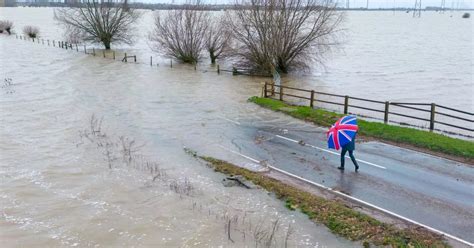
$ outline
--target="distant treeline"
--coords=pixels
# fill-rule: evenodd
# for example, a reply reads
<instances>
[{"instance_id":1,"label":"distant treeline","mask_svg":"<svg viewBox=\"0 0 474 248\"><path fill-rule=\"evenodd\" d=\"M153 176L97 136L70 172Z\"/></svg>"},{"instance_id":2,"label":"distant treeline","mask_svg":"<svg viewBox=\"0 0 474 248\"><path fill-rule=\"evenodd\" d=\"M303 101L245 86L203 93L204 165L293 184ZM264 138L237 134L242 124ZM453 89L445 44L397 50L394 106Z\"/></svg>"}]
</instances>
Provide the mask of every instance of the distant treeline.
<instances>
[{"instance_id":1,"label":"distant treeline","mask_svg":"<svg viewBox=\"0 0 474 248\"><path fill-rule=\"evenodd\" d=\"M81 1L75 0L65 0L65 2L51 2L46 0L42 0L33 2L17 2L14 0L5 0L6 7L22 6L25 7L77 7L82 5ZM158 10L185 9L188 6L185 4L178 4L156 3L146 3L135 2L127 4L131 8L141 9ZM202 10L213 11L241 9L246 7L241 5L229 4L204 4L201 6ZM372 8L368 9L364 8L347 8L337 7L336 10L353 11L410 11L414 8ZM445 8L443 9L439 7L427 6L422 10L429 11L443 11L441 10L449 11L454 10L465 11L474 10L472 9L455 9Z\"/></svg>"}]
</instances>

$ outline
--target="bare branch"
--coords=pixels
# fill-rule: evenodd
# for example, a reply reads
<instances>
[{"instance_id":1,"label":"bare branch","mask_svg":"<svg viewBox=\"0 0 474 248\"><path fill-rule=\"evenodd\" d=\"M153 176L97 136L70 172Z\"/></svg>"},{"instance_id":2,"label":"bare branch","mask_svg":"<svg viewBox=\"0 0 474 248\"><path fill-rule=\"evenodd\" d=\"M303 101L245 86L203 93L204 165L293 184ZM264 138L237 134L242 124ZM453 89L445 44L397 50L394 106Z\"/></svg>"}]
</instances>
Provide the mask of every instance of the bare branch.
<instances>
[{"instance_id":1,"label":"bare branch","mask_svg":"<svg viewBox=\"0 0 474 248\"><path fill-rule=\"evenodd\" d=\"M201 53L205 46L205 39L209 23L209 14L202 9L202 4L200 0L191 0L181 9L170 10L165 13L158 13L155 18L155 23L153 32L148 36L152 43L151 48L155 51L167 57L172 58L185 63L196 63L201 57Z\"/></svg>"},{"instance_id":2,"label":"bare branch","mask_svg":"<svg viewBox=\"0 0 474 248\"><path fill-rule=\"evenodd\" d=\"M71 39L76 42L80 40L98 43L102 43L106 49L110 49L111 42L133 44L133 25L140 16L138 11L129 8L126 2L117 2L113 0L101 0L100 3L96 0L86 0L81 4L71 8L55 9L55 19L65 28L67 38Z\"/></svg>"},{"instance_id":3,"label":"bare branch","mask_svg":"<svg viewBox=\"0 0 474 248\"><path fill-rule=\"evenodd\" d=\"M272 66L281 72L286 73L291 69L306 68L310 62L322 62L324 54L336 43L335 34L339 31L338 26L344 16L335 10L335 2L328 0L242 0L236 4L236 10L231 16L230 28L233 30L234 38L237 42L234 55L240 59L242 65L258 71L270 73Z\"/></svg>"}]
</instances>

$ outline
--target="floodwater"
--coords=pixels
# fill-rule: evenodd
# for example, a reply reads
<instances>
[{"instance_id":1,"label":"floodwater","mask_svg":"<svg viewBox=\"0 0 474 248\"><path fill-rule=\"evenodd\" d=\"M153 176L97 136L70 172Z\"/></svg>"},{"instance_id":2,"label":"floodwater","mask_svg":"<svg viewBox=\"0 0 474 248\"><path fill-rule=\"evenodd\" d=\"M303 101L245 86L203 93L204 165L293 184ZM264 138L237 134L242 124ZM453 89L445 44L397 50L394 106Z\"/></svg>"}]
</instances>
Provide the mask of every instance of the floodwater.
<instances>
[{"instance_id":1,"label":"floodwater","mask_svg":"<svg viewBox=\"0 0 474 248\"><path fill-rule=\"evenodd\" d=\"M313 223L303 214L287 210L281 201L261 190L250 190L238 187L224 187L221 182L223 178L184 151L183 147L190 147L205 155L211 155L242 164L238 158L225 154L219 145L230 143L234 135L231 124L225 119L238 119L241 115L272 119L273 114L246 102L246 98L261 87L254 79L209 73L195 72L186 68L155 68L118 62L22 41L11 37L2 36L0 53L2 85L0 93L0 238L3 247L31 246L124 247L241 247L245 246L300 247L350 247L356 245L330 233L327 228ZM5 83L4 78L10 78L12 83Z\"/></svg>"},{"instance_id":2,"label":"floodwater","mask_svg":"<svg viewBox=\"0 0 474 248\"><path fill-rule=\"evenodd\" d=\"M138 246L202 247L207 246L260 246L295 247L347 247L357 245L334 236L325 228L311 222L301 213L288 211L280 201L262 191L222 187L222 178L183 150L188 146L205 155L210 155L259 169L258 165L244 163L239 157L224 153L220 145L231 144L238 131L233 128L231 121L258 120L269 125L276 120L291 123L291 119L246 103L248 97L260 93L262 79L217 74L210 68L203 66L197 71L184 66L168 68L164 59L157 59L161 66L146 66L150 52L142 33L135 47L122 47L138 55L140 64L127 64L19 40L12 36L0 36L0 187L0 239L5 247L22 246ZM464 28L472 26L472 22L460 24L461 20L427 13L433 19L444 18L453 22L443 31L464 33L463 38L438 47L461 46L453 49L456 58L448 61L443 56L451 51L439 49L442 58L428 57L433 67L447 63L457 63L445 75L441 69L429 80L430 71L416 70L406 75L407 66L395 77L393 72L380 83L375 78L376 68L345 67L349 62L335 53L325 72L299 76L301 81L288 78L295 85L304 82L310 87L319 87L328 91L339 91L338 83L349 77L352 85L370 81L373 91L362 90L351 86L355 95L383 93L391 99L456 102L452 107L469 108L472 96L472 70L472 57L465 57L472 49L472 36ZM44 39L61 39L61 31L54 23L51 8L0 8L0 19L14 20L17 31L28 24L39 25ZM390 77L398 82L424 78L428 84L444 77L452 80L453 86L434 87L424 95L420 84L406 83L398 92ZM350 13L348 18L372 24L379 13L368 13L367 17L358 13ZM386 18L420 23L427 19L411 20L406 16L390 17L391 13ZM355 69L375 73L355 80ZM336 67L339 63L353 74L348 75ZM141 22L150 22L152 16L148 13ZM393 89L393 94L388 96L386 87ZM140 25L142 31L149 28L145 25ZM278 227L272 237L273 226Z\"/></svg>"},{"instance_id":3,"label":"floodwater","mask_svg":"<svg viewBox=\"0 0 474 248\"><path fill-rule=\"evenodd\" d=\"M311 71L285 77L282 82L290 85L327 92L385 101L436 103L474 113L474 33L473 18L465 19L461 18L463 12L423 12L421 18L413 18L410 12L372 11L370 12L347 12L342 27L343 31L339 36L340 45L327 54L323 67L315 64ZM40 26L42 38L47 39L64 40L62 30L53 19L54 13L52 8L0 8L0 16L15 22L17 33L26 25ZM122 48L137 56L139 61L148 64L150 56L154 57L153 62L168 65L170 61L163 58L157 58L157 54L152 52L147 36L153 28L153 11L145 11L137 26L136 43L132 46L119 45L114 48ZM208 63L206 55L200 66L206 68Z\"/></svg>"}]
</instances>

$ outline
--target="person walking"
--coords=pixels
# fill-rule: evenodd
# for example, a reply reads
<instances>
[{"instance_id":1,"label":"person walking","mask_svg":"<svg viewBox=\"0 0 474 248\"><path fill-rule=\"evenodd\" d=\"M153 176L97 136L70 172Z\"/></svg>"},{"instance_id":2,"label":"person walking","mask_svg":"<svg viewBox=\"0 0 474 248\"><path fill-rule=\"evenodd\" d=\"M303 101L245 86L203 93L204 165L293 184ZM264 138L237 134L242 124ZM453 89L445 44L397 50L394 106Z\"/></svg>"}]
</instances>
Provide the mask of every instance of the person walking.
<instances>
[{"instance_id":1,"label":"person walking","mask_svg":"<svg viewBox=\"0 0 474 248\"><path fill-rule=\"evenodd\" d=\"M343 146L342 145L341 156L341 166L336 168L344 172L345 159L345 155L348 151L349 153L349 155L355 167L355 172L358 172L359 168L358 164L353 154L353 152L355 149L355 141L356 135L354 135L354 136L350 142Z\"/></svg>"}]
</instances>

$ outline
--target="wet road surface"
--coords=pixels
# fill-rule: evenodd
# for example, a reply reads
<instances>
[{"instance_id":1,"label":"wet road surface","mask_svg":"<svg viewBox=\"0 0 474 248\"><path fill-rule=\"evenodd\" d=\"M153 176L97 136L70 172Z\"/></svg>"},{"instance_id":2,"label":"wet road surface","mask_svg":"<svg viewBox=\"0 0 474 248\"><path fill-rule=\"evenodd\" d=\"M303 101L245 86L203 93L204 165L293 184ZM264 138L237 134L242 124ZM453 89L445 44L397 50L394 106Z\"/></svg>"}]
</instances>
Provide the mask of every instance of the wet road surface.
<instances>
[{"instance_id":1,"label":"wet road surface","mask_svg":"<svg viewBox=\"0 0 474 248\"><path fill-rule=\"evenodd\" d=\"M474 242L474 178L473 169L461 163L377 142L363 142L356 145L355 155L360 167L359 173L355 173L352 161L346 156L345 172L338 171L340 156L337 151L326 149L325 129L312 126L306 123L297 121L289 121L221 118L225 123L218 124L226 126L225 130L236 129L232 134L227 133L227 137L234 135L229 142L223 141L220 147L228 153L226 156L234 156L238 153L249 157L245 159L252 164L252 159L265 162L275 167L354 197L470 242Z\"/></svg>"}]
</instances>

